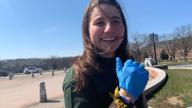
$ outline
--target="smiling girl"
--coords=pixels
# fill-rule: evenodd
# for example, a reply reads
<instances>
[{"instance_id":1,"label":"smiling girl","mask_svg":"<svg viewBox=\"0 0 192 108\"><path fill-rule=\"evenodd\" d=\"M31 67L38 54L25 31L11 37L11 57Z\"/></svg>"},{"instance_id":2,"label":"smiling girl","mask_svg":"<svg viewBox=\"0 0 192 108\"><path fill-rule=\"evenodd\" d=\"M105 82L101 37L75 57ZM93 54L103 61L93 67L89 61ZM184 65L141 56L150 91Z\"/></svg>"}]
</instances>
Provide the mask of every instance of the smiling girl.
<instances>
[{"instance_id":1,"label":"smiling girl","mask_svg":"<svg viewBox=\"0 0 192 108\"><path fill-rule=\"evenodd\" d=\"M119 89L119 95L120 99L127 107L131 107L135 106L139 108L144 108L144 103L142 93L148 79L148 76L143 67L138 63L130 59L129 54L127 48L127 28L125 19L124 15L120 6L116 0L91 0L85 12L83 23L83 36L84 50L83 55L78 58L77 60L68 71L64 81L63 87L65 103L65 108L108 108L115 99L109 94L114 92L116 87L120 88ZM124 66L121 64L125 62ZM139 87L137 86L139 82Z\"/></svg>"}]
</instances>

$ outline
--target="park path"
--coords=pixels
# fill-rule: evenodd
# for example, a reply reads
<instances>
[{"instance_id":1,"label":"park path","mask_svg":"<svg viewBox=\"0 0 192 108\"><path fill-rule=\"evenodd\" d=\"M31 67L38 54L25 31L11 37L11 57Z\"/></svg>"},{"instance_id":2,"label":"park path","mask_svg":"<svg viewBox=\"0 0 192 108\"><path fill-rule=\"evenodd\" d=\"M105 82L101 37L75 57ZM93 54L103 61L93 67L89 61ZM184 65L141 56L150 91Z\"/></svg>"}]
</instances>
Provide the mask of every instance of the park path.
<instances>
[{"instance_id":1,"label":"park path","mask_svg":"<svg viewBox=\"0 0 192 108\"><path fill-rule=\"evenodd\" d=\"M168 66L168 69L188 69L192 70L192 64L187 64L185 65L180 65Z\"/></svg>"},{"instance_id":2,"label":"park path","mask_svg":"<svg viewBox=\"0 0 192 108\"><path fill-rule=\"evenodd\" d=\"M46 89L48 101L50 99L60 98L63 97L62 85L64 77L65 76L64 71L60 71L55 73L55 76L51 76L51 73L49 72L45 73L47 74L39 75L35 74L35 78L33 78L29 75L19 75L14 77L13 80L8 80L8 78L6 77L2 78L1 76L0 78L0 107L3 108L25 108L26 106L34 104L39 103L39 83L41 82L45 82Z\"/></svg>"}]
</instances>

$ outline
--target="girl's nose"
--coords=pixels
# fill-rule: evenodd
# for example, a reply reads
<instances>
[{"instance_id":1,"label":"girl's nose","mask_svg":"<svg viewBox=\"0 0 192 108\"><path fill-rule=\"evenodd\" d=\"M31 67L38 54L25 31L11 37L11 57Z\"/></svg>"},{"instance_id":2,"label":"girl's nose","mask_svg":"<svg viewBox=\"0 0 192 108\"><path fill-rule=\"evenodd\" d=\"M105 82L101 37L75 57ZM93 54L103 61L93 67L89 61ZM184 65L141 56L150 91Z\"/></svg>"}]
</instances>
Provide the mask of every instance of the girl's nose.
<instances>
[{"instance_id":1,"label":"girl's nose","mask_svg":"<svg viewBox=\"0 0 192 108\"><path fill-rule=\"evenodd\" d=\"M112 24L108 23L107 23L105 27L104 33L105 32L111 32L112 30Z\"/></svg>"}]
</instances>

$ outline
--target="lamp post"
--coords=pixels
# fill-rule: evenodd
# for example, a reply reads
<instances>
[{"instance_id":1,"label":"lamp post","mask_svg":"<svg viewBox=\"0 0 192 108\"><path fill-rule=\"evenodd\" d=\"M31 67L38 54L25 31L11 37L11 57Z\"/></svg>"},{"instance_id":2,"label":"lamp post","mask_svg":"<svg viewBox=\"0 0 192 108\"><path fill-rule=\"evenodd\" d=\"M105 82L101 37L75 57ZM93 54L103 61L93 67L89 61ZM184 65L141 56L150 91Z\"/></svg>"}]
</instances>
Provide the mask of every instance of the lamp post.
<instances>
[{"instance_id":1,"label":"lamp post","mask_svg":"<svg viewBox=\"0 0 192 108\"><path fill-rule=\"evenodd\" d=\"M153 47L155 59L155 65L157 65L157 61L156 48L156 43L158 39L158 35L153 33L151 34L150 35L151 39L152 38Z\"/></svg>"}]
</instances>

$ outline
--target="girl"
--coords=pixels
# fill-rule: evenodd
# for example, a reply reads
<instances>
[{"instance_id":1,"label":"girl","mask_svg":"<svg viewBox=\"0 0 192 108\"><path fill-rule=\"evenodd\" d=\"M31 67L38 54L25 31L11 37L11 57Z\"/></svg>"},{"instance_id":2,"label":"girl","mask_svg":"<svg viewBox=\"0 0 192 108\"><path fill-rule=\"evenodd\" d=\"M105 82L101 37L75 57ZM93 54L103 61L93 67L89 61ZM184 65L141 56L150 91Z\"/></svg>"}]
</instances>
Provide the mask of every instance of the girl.
<instances>
[{"instance_id":1,"label":"girl","mask_svg":"<svg viewBox=\"0 0 192 108\"><path fill-rule=\"evenodd\" d=\"M122 105L118 105L117 100L124 104L124 107L130 107L134 106L144 108L142 93L148 79L148 75L143 66L136 62L130 59L129 54L127 50L127 28L125 19L124 15L120 6L116 0L91 0L85 12L83 23L83 36L84 50L83 55L78 58L77 60L68 71L64 81L63 87L65 104L65 108L108 108L113 101L114 101L118 108ZM116 87L119 87L118 92L118 97L111 96L114 92Z\"/></svg>"}]
</instances>

